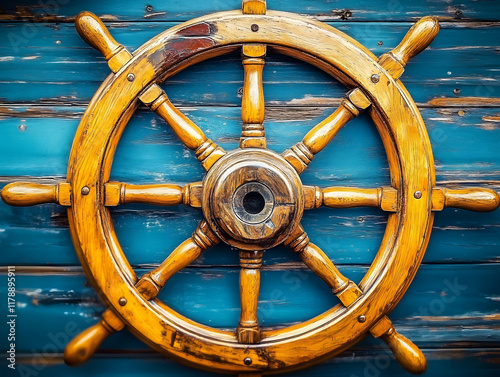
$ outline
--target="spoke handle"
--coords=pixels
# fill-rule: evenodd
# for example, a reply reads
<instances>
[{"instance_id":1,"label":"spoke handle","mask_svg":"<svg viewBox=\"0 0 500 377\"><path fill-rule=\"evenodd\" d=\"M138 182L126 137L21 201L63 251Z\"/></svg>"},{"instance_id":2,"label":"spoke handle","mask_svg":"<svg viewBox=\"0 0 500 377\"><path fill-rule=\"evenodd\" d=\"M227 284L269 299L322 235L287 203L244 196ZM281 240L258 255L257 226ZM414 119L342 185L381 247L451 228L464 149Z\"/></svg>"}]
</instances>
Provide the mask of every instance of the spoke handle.
<instances>
[{"instance_id":1,"label":"spoke handle","mask_svg":"<svg viewBox=\"0 0 500 377\"><path fill-rule=\"evenodd\" d=\"M2 200L7 204L20 207L37 205L47 203L55 203L67 206L71 206L71 188L69 183L65 182L61 182L57 184L43 184L28 182L15 182L9 184L4 187L1 193Z\"/></svg>"},{"instance_id":2,"label":"spoke handle","mask_svg":"<svg viewBox=\"0 0 500 377\"><path fill-rule=\"evenodd\" d=\"M89 45L101 53L106 59L112 71L116 73L122 66L132 58L132 55L126 50L124 46L120 44L113 38L108 30L99 17L92 13L87 11L85 11L78 14L75 22L75 26L79 35Z\"/></svg>"},{"instance_id":3,"label":"spoke handle","mask_svg":"<svg viewBox=\"0 0 500 377\"><path fill-rule=\"evenodd\" d=\"M388 346L401 366L409 372L413 374L420 374L424 373L427 367L427 362L425 357L421 350L410 340L397 332L391 321L387 316L383 316L370 330L370 332L374 337L382 339Z\"/></svg>"},{"instance_id":4,"label":"spoke handle","mask_svg":"<svg viewBox=\"0 0 500 377\"><path fill-rule=\"evenodd\" d=\"M390 331L380 337L388 346L401 366L410 373L415 374L420 374L424 373L427 367L427 363L425 357L420 349L410 340L396 331L393 327Z\"/></svg>"},{"instance_id":5,"label":"spoke handle","mask_svg":"<svg viewBox=\"0 0 500 377\"><path fill-rule=\"evenodd\" d=\"M450 189L444 188L434 188L432 192L432 202L434 211L439 211L446 207L463 209L478 212L488 212L496 210L500 204L500 196L496 191L485 188Z\"/></svg>"},{"instance_id":6,"label":"spoke handle","mask_svg":"<svg viewBox=\"0 0 500 377\"><path fill-rule=\"evenodd\" d=\"M86 362L96 351L105 339L114 332L122 330L124 326L123 322L109 309L104 312L100 321L94 325L83 331L69 342L66 347L64 353L64 360L66 364L73 366L77 366Z\"/></svg>"},{"instance_id":7,"label":"spoke handle","mask_svg":"<svg viewBox=\"0 0 500 377\"><path fill-rule=\"evenodd\" d=\"M378 63L396 80L401 76L409 60L421 52L427 47L428 47L438 34L440 28L438 20L435 17L425 16L412 26L399 45L391 51L382 55L379 59Z\"/></svg>"},{"instance_id":8,"label":"spoke handle","mask_svg":"<svg viewBox=\"0 0 500 377\"><path fill-rule=\"evenodd\" d=\"M439 31L439 22L435 17L427 16L422 18L412 26L398 46L391 51L392 54L401 65L405 67L408 61L423 51L430 45L437 35Z\"/></svg>"}]
</instances>

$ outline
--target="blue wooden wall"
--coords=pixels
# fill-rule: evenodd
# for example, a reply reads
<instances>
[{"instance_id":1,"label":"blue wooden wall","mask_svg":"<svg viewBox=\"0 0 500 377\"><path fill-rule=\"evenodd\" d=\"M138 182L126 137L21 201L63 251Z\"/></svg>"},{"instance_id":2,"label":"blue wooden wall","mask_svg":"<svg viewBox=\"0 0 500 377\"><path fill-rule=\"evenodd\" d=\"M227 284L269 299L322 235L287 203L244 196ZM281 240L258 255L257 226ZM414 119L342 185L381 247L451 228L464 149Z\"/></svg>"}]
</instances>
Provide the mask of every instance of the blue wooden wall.
<instances>
[{"instance_id":1,"label":"blue wooden wall","mask_svg":"<svg viewBox=\"0 0 500 377\"><path fill-rule=\"evenodd\" d=\"M119 2L64 0L25 0L18 2L0 0L0 188L12 181L57 182L65 177L71 142L86 105L109 71L104 59L79 38L72 23L77 12L89 10L104 18L116 39L132 51L161 31L186 20L212 12L240 8L240 0L152 1L123 0ZM327 22L361 42L378 56L396 46L414 21L428 14L440 17L442 30L430 48L411 61L402 79L418 105L428 129L435 157L437 180L443 187L479 186L500 190L500 1L489 0L348 1L344 0L268 0L268 8L301 13ZM17 209L0 203L0 294L0 348L3 352L0 375L41 376L173 376L210 375L175 363L155 354L125 330L107 339L96 356L83 367L71 368L62 364L62 352L71 335L97 322L104 308L82 272L71 242L65 210L55 204ZM481 214L449 209L437 214L428 250L414 282L391 316L398 330L422 348L429 362L427 376L500 376L500 212ZM298 61L270 54L264 73L268 146L279 152L299 141L310 128L333 111L346 90L325 73ZM243 73L238 53L198 64L175 76L164 86L172 101L227 150L237 146L241 124L239 116ZM111 178L134 183L186 183L203 179L203 172L193 155L180 144L171 130L154 114L140 108L128 126L117 149ZM160 297L181 314L213 327L234 328L237 322L239 311L237 256L227 246L218 246L169 281ZM290 324L308 319L335 305L336 300L323 282L305 268L296 256L281 247L265 253L259 315L262 325ZM374 187L389 184L387 162L379 136L367 115L353 120L314 161L303 177L304 184ZM386 213L373 209L332 210L322 209L305 213L303 223L310 236L351 279L359 282L374 257L385 229ZM158 264L194 230L201 215L199 210L130 205L113 209L113 217L120 242L138 275ZM309 370L294 372L289 376L359 376L370 377L406 375L379 340L368 338L340 356ZM6 317L7 285L6 266L16 265L18 320L16 330L17 372L7 369L4 351L8 349Z\"/></svg>"}]
</instances>

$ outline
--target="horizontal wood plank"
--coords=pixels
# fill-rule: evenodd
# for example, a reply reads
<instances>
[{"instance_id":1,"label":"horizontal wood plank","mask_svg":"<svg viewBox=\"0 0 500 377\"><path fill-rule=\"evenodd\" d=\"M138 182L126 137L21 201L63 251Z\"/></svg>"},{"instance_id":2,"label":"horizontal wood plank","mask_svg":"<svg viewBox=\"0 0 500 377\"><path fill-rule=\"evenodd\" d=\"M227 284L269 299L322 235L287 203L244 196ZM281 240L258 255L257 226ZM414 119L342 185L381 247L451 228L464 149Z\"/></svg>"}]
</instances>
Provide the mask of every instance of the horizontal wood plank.
<instances>
[{"instance_id":1,"label":"horizontal wood plank","mask_svg":"<svg viewBox=\"0 0 500 377\"><path fill-rule=\"evenodd\" d=\"M390 317L399 331L422 347L458 346L464 343L473 346L500 347L500 313L492 302L498 300L498 287L490 282L496 280L499 264L450 266L436 265L422 266L410 288ZM41 351L48 342L59 340L52 351L62 350L71 334L95 323L104 309L82 271L46 274L43 269L33 269L27 274L23 273L22 267L18 267L16 276L17 348L18 353ZM238 268L215 268L209 269L196 267L186 269L175 275L160 293L159 298L180 313L196 321L210 326L228 329L235 328L239 318ZM321 280L311 272L304 269L290 271L285 267L279 270L264 269L262 273L262 285L259 300L259 320L262 326L286 325L309 319L337 304L338 300ZM102 350L143 350L148 348L124 330L107 339L103 345ZM358 282L368 268L353 266L340 266L341 273ZM368 338L356 348L367 350L381 345L376 339ZM6 349L7 337L0 339L0 349ZM0 288L0 298L6 298L6 285ZM140 276L146 270L137 270ZM0 278L7 279L3 273Z\"/></svg>"},{"instance_id":2,"label":"horizontal wood plank","mask_svg":"<svg viewBox=\"0 0 500 377\"><path fill-rule=\"evenodd\" d=\"M31 179L45 184L64 179L70 147L83 108L11 107L11 112L0 121L3 136L0 140L0 187L11 181ZM469 109L463 114L457 109L438 109L422 109L428 129L436 160L438 181L451 188L462 186L482 186L500 190L500 155L492 148L480 147L500 139L500 128L490 118L500 113L498 109ZM112 180L134 183L168 183L183 184L203 179L203 173L192 153L180 144L171 130L156 115L146 111L141 111L136 114L127 128L118 147L112 172ZM380 139L366 115L346 126L327 149L318 155L303 176L303 183L322 186L380 187L389 184L387 165ZM4 248L16 248L16 254L0 254L2 263L70 265L78 264L69 235L65 210L53 204L27 208L14 208L0 202L0 239ZM190 235L202 215L198 210L181 207L163 208L127 204L112 210L118 235L129 259L135 266L161 263L164 256ZM386 214L376 209L352 209L336 210L323 208L305 213L304 224L312 240L326 251L336 263L371 263L380 243L385 228ZM473 261L490 262L498 260L500 212L480 214L448 209L437 215L433 235L424 261L428 263L461 263ZM266 122L269 148L280 152L297 142L314 125L329 114L331 110L323 108L299 108L289 111L279 108L270 108ZM210 137L227 150L237 147L240 126L239 109L218 107L181 108L205 130ZM219 245L217 251L207 253L203 263L228 265L237 263L224 252L225 247ZM284 249L271 254L265 264L283 263L294 257ZM46 248L48 257L38 252L40 247ZM48 179L28 178L47 175Z\"/></svg>"},{"instance_id":3,"label":"horizontal wood plank","mask_svg":"<svg viewBox=\"0 0 500 377\"><path fill-rule=\"evenodd\" d=\"M54 27L44 24L0 23L0 35L5 35L0 40L0 101L11 103L86 104L110 71L102 56L80 39L73 25L63 24ZM422 105L431 106L431 100L442 97L500 97L500 74L497 68L500 25L490 24L457 26L445 24L431 47L411 61L401 79L415 100ZM269 51L264 70L264 91L267 104L294 106L333 106L344 96L346 89L327 74L306 64ZM240 90L243 84L243 70L239 53L216 58L189 68L170 79L164 88L175 105L219 105L238 106L242 103ZM362 43L377 56L394 48L401 40L410 27L412 23L346 23L340 22L331 24ZM163 23L111 24L111 34L132 51L160 32L177 23Z\"/></svg>"},{"instance_id":4,"label":"horizontal wood plank","mask_svg":"<svg viewBox=\"0 0 500 377\"><path fill-rule=\"evenodd\" d=\"M480 20L492 20L499 19L500 9L497 3L493 1L488 1L487 5L471 0L445 2L420 0L409 2L360 0L355 3L345 0L340 0L333 2L326 0L303 0L299 2L280 0L267 0L267 8L269 9L300 13L323 20L347 20L360 21L377 20L392 21L411 20L428 15L433 15L445 20L463 21ZM158 0L140 1L133 1L129 0L122 2L120 8L109 3L96 0L89 0L84 3L76 1L60 0L53 2L49 1L40 3L36 0L23 0L23 1L4 5L0 15L0 20L24 20L38 22L72 22L78 13L84 10L91 11L111 21L168 20L183 21L209 13L237 9L241 9L241 0L235 0L196 2L189 2L175 1L163 2Z\"/></svg>"}]
</instances>

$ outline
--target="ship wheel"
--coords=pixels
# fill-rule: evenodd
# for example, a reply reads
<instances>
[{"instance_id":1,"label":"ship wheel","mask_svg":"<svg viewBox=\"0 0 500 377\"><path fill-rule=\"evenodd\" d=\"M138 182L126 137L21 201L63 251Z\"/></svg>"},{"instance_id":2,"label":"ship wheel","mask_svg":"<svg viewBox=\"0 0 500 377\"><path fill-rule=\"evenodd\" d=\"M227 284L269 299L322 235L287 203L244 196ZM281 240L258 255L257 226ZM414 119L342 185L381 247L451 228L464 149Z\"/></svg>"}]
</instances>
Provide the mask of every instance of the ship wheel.
<instances>
[{"instance_id":1,"label":"ship wheel","mask_svg":"<svg viewBox=\"0 0 500 377\"><path fill-rule=\"evenodd\" d=\"M100 322L80 334L67 345L64 358L68 364L76 365L88 360L106 336L127 326L136 336L159 352L201 368L226 373L274 373L297 369L339 354L369 333L385 341L403 367L414 374L426 370L426 358L413 343L397 332L387 316L404 294L418 269L428 243L435 211L450 207L481 211L495 210L500 203L496 191L480 188L457 190L436 187L432 151L423 121L415 104L399 79L409 59L425 49L438 33L439 26L435 18L425 17L412 27L399 46L378 58L350 37L323 23L288 13L267 11L265 0L244 0L242 10L213 14L184 23L159 34L132 54L114 40L100 20L88 11L77 16L76 27L83 39L105 56L113 73L106 79L91 101L77 131L70 156L67 181L52 185L18 182L7 185L2 192L3 200L12 205L29 205L52 202L67 206L71 232L78 255L87 275L108 306ZM350 89L338 109L308 132L302 140L280 155L266 148L262 75L267 49L297 58L321 68ZM241 50L244 69L242 112L243 128L238 149L226 152L205 136L201 129L174 107L159 85L188 66L235 50ZM139 103L144 103L165 120L186 147L193 150L206 172L205 180L182 187L171 184L137 185L109 181L113 156L123 130ZM222 240L239 251L241 312L236 331L225 331L198 324L178 314L156 297L169 278L199 257L201 253ZM311 320L281 329L260 328L257 315L262 252L282 243L299 255L303 262L327 284L340 301L338 305ZM322 150L345 124L364 110L368 111L380 134L387 154L391 178L391 186L368 189L333 187L324 188L302 185L300 176L316 154ZM379 251L364 278L357 284L343 276L323 251L311 242L300 224L303 213L321 206L340 208L364 206L378 207L389 213L387 226ZM108 207L127 203L145 203L163 206L183 205L202 208L203 218L192 236L181 244L155 269L138 278L125 257L115 233Z\"/></svg>"}]
</instances>

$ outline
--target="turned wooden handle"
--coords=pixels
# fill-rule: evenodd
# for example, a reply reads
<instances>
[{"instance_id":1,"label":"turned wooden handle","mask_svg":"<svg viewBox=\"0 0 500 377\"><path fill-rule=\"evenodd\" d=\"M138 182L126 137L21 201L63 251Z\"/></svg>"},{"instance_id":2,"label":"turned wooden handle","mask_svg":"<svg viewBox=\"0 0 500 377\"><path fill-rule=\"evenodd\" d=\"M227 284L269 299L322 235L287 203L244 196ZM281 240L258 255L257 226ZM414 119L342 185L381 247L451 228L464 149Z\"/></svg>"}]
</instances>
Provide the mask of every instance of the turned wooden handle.
<instances>
[{"instance_id":1,"label":"turned wooden handle","mask_svg":"<svg viewBox=\"0 0 500 377\"><path fill-rule=\"evenodd\" d=\"M73 366L81 365L89 359L93 355L100 345L113 331L109 331L102 320L101 321L85 330L69 342L65 349L64 356L64 360L66 364Z\"/></svg>"},{"instance_id":2,"label":"turned wooden handle","mask_svg":"<svg viewBox=\"0 0 500 377\"><path fill-rule=\"evenodd\" d=\"M109 309L104 312L100 321L96 324L83 331L69 342L66 347L64 353L64 360L66 364L73 366L81 365L89 359L95 352L104 340L111 334L124 328L124 323Z\"/></svg>"},{"instance_id":3,"label":"turned wooden handle","mask_svg":"<svg viewBox=\"0 0 500 377\"><path fill-rule=\"evenodd\" d=\"M77 31L83 40L89 45L101 53L106 59L111 70L116 73L122 66L132 58L132 55L120 44L112 37L109 31L98 16L88 11L84 11L79 13L76 19L75 24Z\"/></svg>"},{"instance_id":4,"label":"turned wooden handle","mask_svg":"<svg viewBox=\"0 0 500 377\"><path fill-rule=\"evenodd\" d=\"M427 362L425 357L420 349L415 344L392 328L386 333L380 336L380 337L388 346L391 350L399 364L409 372L413 374L420 374L424 373L427 367Z\"/></svg>"},{"instance_id":5,"label":"turned wooden handle","mask_svg":"<svg viewBox=\"0 0 500 377\"><path fill-rule=\"evenodd\" d=\"M1 192L1 196L4 202L13 206L29 206L46 203L58 203L57 185L32 183L28 182L17 182L6 185Z\"/></svg>"},{"instance_id":6,"label":"turned wooden handle","mask_svg":"<svg viewBox=\"0 0 500 377\"><path fill-rule=\"evenodd\" d=\"M88 11L84 11L79 13L76 19L75 24L77 31L83 40L89 45L101 53L108 60L123 47L123 46L116 41L111 35L109 31L98 16Z\"/></svg>"},{"instance_id":7,"label":"turned wooden handle","mask_svg":"<svg viewBox=\"0 0 500 377\"><path fill-rule=\"evenodd\" d=\"M464 209L479 212L488 212L497 209L500 203L500 198L497 192L490 189L480 188L471 188L467 189L463 189L455 190L445 189L445 206Z\"/></svg>"},{"instance_id":8,"label":"turned wooden handle","mask_svg":"<svg viewBox=\"0 0 500 377\"><path fill-rule=\"evenodd\" d=\"M495 210L500 206L500 195L495 191L490 189L482 188L453 189L439 188L433 188L432 198L433 210L439 211L446 207L458 208L478 212L487 212Z\"/></svg>"},{"instance_id":9,"label":"turned wooden handle","mask_svg":"<svg viewBox=\"0 0 500 377\"><path fill-rule=\"evenodd\" d=\"M424 50L436 37L439 31L439 24L436 18L428 16L424 17L414 24L405 36L400 44L394 49L391 52L395 59L404 67L405 67L409 60Z\"/></svg>"}]
</instances>

